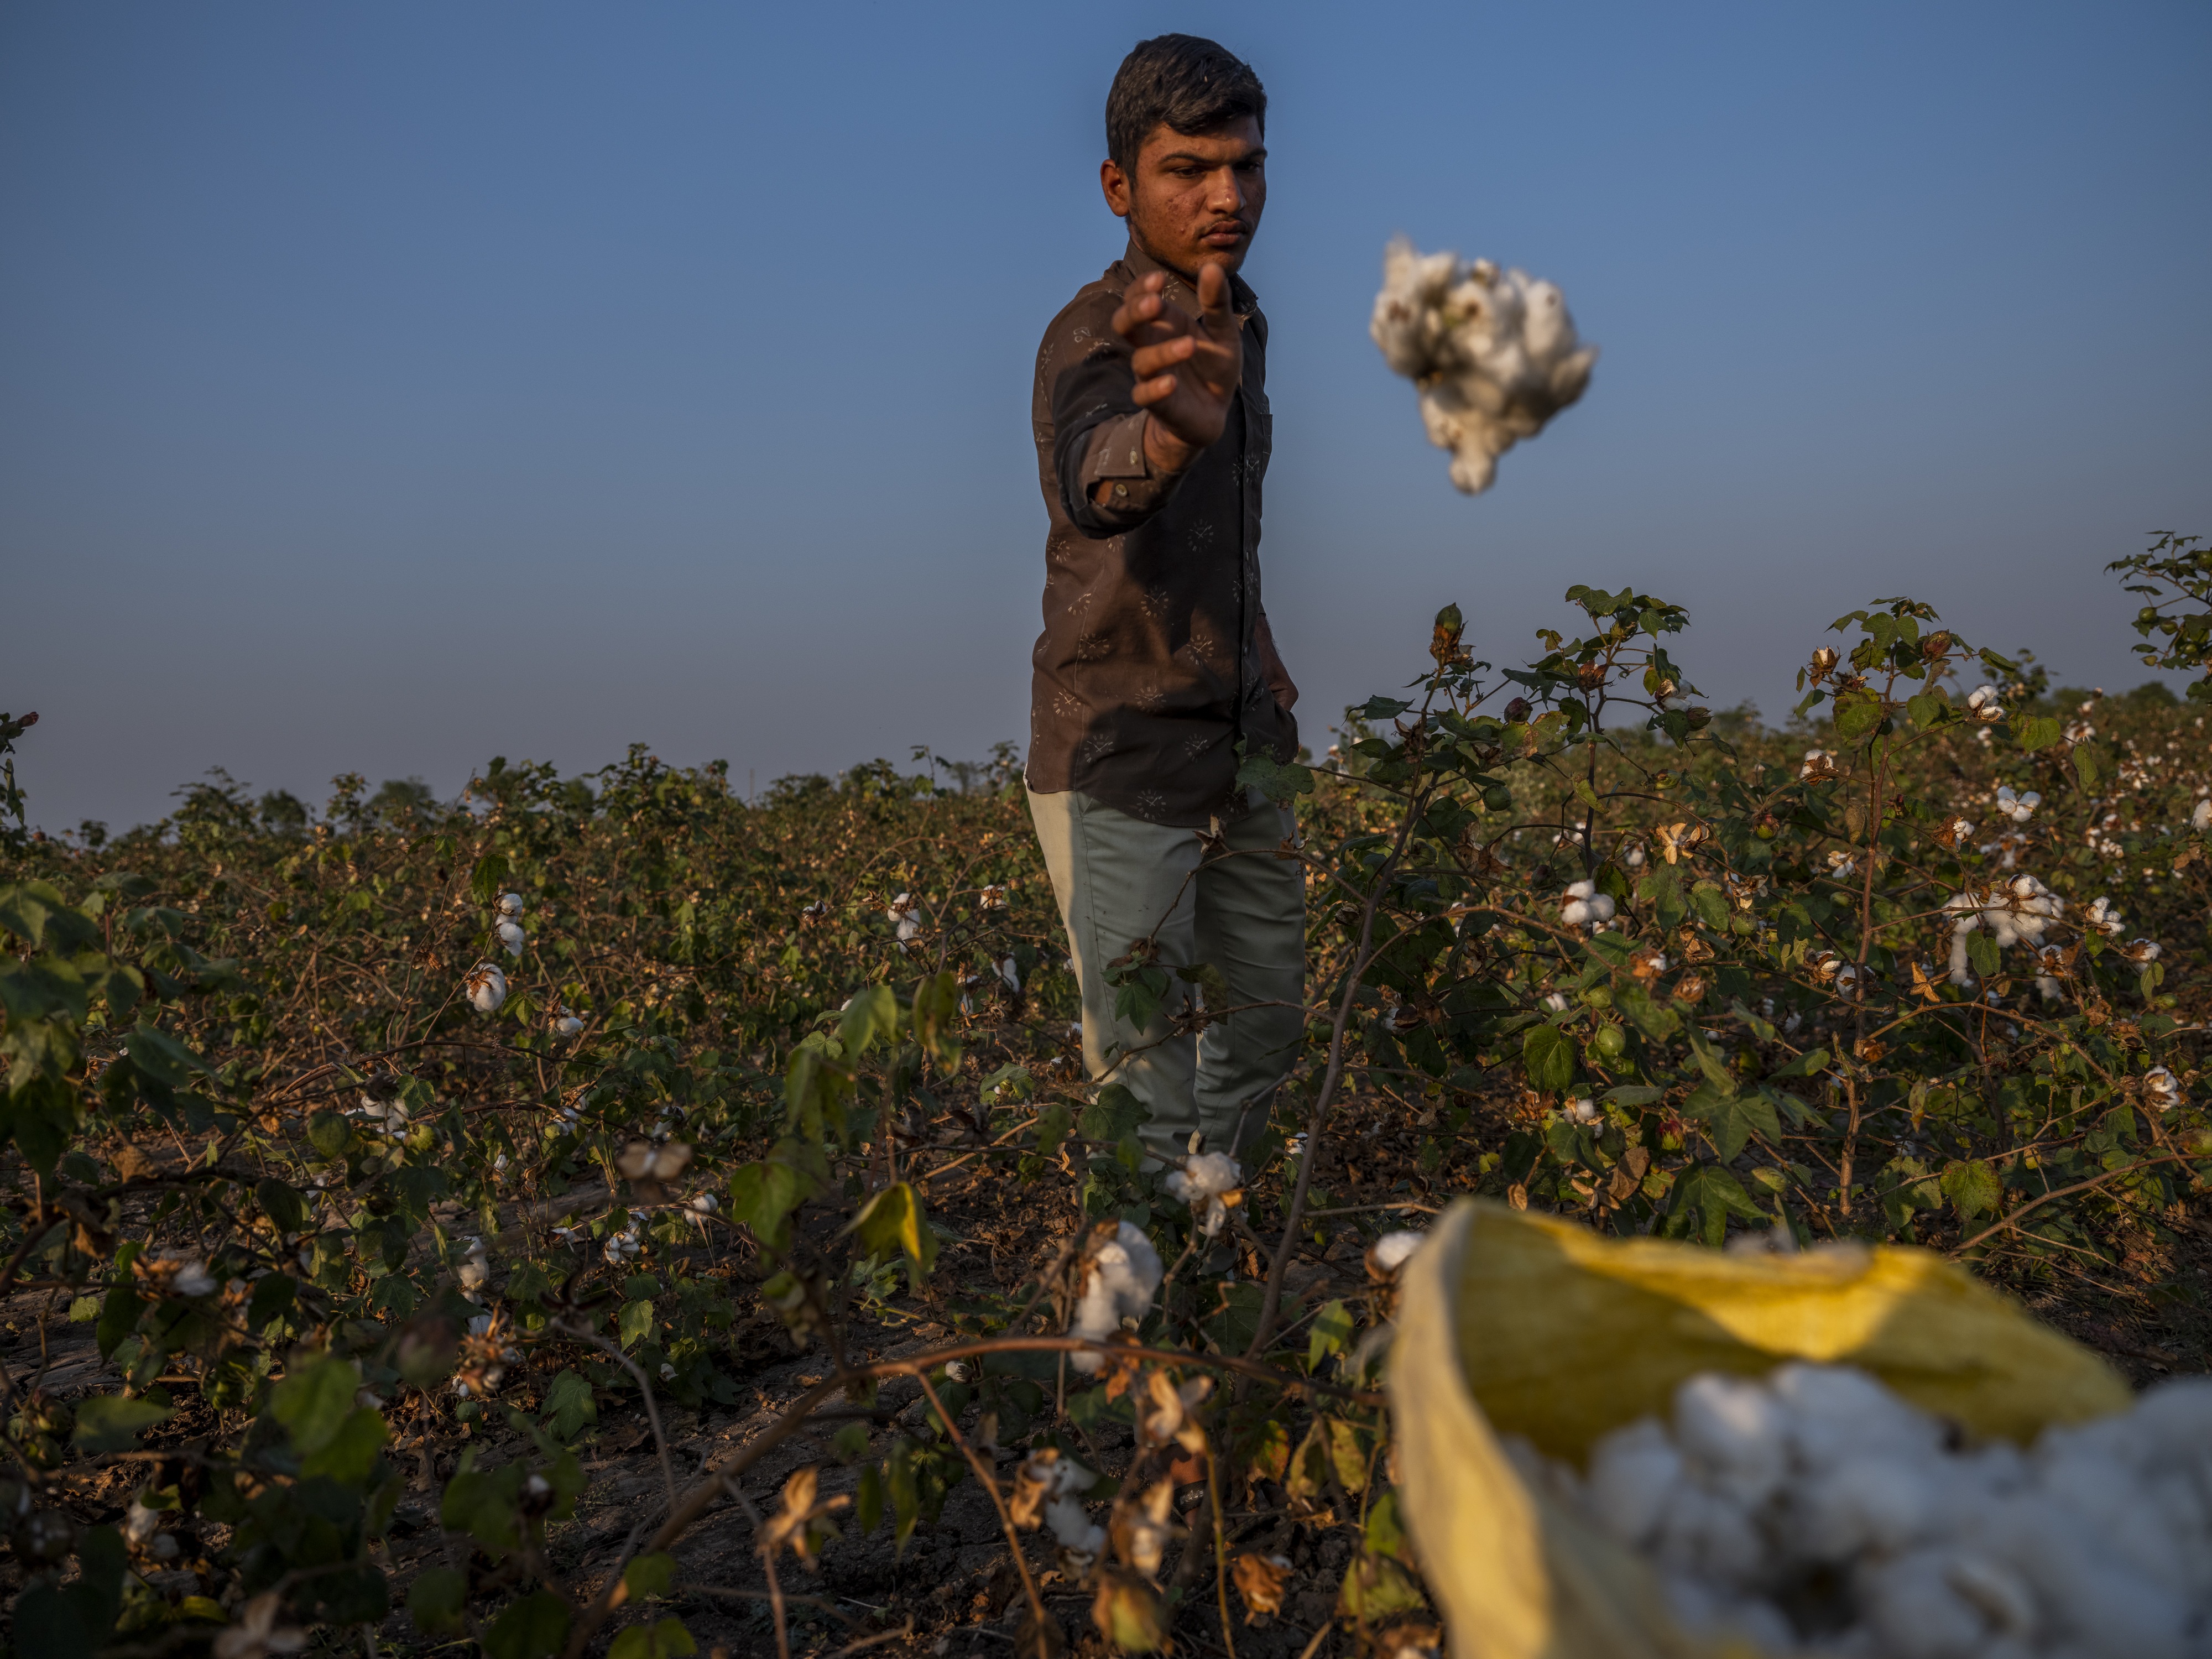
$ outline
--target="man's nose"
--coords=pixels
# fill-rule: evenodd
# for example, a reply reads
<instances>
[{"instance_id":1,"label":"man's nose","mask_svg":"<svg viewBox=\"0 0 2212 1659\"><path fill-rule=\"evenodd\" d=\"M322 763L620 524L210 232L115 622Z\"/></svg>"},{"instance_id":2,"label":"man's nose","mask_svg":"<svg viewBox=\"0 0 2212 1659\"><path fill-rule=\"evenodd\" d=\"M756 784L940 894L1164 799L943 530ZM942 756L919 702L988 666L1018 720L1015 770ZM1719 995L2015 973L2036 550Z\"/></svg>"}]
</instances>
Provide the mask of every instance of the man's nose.
<instances>
[{"instance_id":1,"label":"man's nose","mask_svg":"<svg viewBox=\"0 0 2212 1659\"><path fill-rule=\"evenodd\" d=\"M1213 211L1240 215L1247 198L1235 167L1224 167L1217 170L1211 177L1207 204Z\"/></svg>"}]
</instances>

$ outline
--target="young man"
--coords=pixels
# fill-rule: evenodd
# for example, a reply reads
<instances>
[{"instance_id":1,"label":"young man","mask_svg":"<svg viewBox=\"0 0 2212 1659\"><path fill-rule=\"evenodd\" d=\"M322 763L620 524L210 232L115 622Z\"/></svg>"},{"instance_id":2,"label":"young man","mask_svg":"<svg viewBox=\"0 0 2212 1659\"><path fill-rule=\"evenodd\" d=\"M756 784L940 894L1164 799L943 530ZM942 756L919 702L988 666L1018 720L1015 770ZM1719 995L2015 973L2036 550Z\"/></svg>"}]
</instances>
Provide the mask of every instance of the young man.
<instances>
[{"instance_id":1,"label":"young man","mask_svg":"<svg viewBox=\"0 0 2212 1659\"><path fill-rule=\"evenodd\" d=\"M1304 887L1302 866L1274 854L1296 833L1291 814L1234 782L1241 749L1288 762L1297 750L1292 684L1276 655L1262 605L1257 550L1272 421L1264 386L1267 320L1237 275L1265 205L1264 90L1250 68L1211 40L1167 34L1139 44L1120 66L1107 102L1108 156L1099 173L1109 208L1128 223L1127 251L1054 319L1039 349L1032 409L1042 490L1050 518L1042 633L1035 649L1028 796L1082 988L1084 1057L1093 1078L1126 1084L1151 1110L1144 1138L1155 1155L1181 1158L1197 1130L1212 1150L1232 1151L1264 1125L1266 1099L1291 1065L1303 1031ZM1148 938L1168 968L1211 965L1226 980L1209 1000L1218 1017L1195 1037L1170 1029L1193 989L1177 978L1165 1014L1144 1028L1117 1018L1109 965Z\"/></svg>"}]
</instances>

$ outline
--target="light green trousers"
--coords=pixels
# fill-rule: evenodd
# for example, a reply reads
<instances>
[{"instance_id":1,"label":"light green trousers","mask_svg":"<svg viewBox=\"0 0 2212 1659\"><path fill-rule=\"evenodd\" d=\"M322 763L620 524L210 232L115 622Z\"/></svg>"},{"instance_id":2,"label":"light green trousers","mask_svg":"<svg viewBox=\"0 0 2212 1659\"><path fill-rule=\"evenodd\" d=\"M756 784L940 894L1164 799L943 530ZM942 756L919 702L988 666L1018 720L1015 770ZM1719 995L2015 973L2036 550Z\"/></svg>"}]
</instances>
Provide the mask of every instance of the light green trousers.
<instances>
[{"instance_id":1,"label":"light green trousers","mask_svg":"<svg viewBox=\"0 0 2212 1659\"><path fill-rule=\"evenodd\" d=\"M1193 1130L1203 1130L1209 1150L1236 1152L1265 1127L1265 1100L1295 1060L1304 1029L1304 886L1302 864L1269 855L1296 830L1291 813L1265 802L1226 829L1228 855L1208 857L1196 831L1147 823L1075 793L1030 793L1030 806L1066 933L1081 991L1084 1060L1092 1079L1120 1082L1138 1096L1152 1115L1140 1134L1154 1153L1181 1158ZM1175 979L1164 1013L1147 1029L1115 1019L1115 988L1106 981L1106 966L1146 936L1156 937L1166 968L1211 964L1228 982L1231 1012L1195 1036L1170 1034L1169 1017L1188 1006L1194 988Z\"/></svg>"}]
</instances>

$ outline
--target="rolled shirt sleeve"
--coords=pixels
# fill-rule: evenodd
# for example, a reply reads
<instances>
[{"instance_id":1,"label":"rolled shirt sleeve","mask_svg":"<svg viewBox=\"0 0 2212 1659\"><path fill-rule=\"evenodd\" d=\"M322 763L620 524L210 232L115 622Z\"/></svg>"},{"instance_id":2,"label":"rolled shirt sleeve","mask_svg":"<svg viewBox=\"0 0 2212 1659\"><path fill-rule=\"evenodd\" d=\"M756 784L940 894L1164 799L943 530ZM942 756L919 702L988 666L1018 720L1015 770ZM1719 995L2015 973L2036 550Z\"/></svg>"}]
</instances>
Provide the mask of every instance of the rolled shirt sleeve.
<instances>
[{"instance_id":1,"label":"rolled shirt sleeve","mask_svg":"<svg viewBox=\"0 0 2212 1659\"><path fill-rule=\"evenodd\" d=\"M1134 378L1126 353L1101 348L1063 372L1053 387L1054 459L1065 513L1084 535L1101 538L1122 534L1150 520L1169 501L1182 475L1159 475L1148 465L1143 440L1150 414L1133 404ZM1112 487L1103 505L1097 498L1097 485L1110 481Z\"/></svg>"}]
</instances>

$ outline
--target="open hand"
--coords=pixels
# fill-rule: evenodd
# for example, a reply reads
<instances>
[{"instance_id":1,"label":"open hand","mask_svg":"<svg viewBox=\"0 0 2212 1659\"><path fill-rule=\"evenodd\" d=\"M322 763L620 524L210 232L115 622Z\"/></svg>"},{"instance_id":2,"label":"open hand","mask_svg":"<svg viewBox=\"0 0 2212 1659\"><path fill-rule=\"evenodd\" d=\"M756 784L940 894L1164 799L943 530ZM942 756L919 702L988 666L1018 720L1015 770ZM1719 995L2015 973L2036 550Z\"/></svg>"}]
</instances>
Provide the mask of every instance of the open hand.
<instances>
[{"instance_id":1,"label":"open hand","mask_svg":"<svg viewBox=\"0 0 2212 1659\"><path fill-rule=\"evenodd\" d=\"M1179 472L1221 435L1243 374L1240 322L1231 309L1229 281L1220 264L1202 264L1196 289L1201 313L1195 319L1163 295L1166 277L1157 272L1146 275L1127 290L1111 322L1114 331L1133 347L1134 401L1152 415L1146 434L1146 457L1158 470Z\"/></svg>"}]
</instances>

